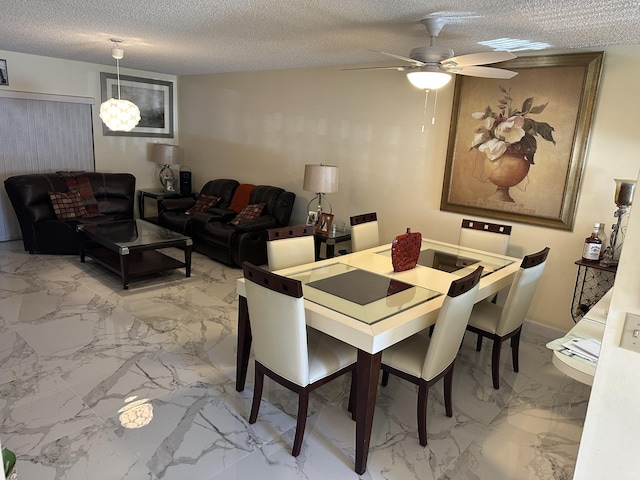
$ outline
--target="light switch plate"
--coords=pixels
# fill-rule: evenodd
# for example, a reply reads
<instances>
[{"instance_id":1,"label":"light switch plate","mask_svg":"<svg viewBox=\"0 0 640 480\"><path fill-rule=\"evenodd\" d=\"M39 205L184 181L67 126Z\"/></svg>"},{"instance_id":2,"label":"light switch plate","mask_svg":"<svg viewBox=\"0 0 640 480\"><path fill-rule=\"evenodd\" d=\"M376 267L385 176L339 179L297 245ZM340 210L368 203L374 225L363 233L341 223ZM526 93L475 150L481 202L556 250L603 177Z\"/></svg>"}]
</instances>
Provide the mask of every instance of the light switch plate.
<instances>
[{"instance_id":1,"label":"light switch plate","mask_svg":"<svg viewBox=\"0 0 640 480\"><path fill-rule=\"evenodd\" d=\"M627 313L626 316L624 328L621 339L620 347L640 353L640 315L629 313Z\"/></svg>"}]
</instances>

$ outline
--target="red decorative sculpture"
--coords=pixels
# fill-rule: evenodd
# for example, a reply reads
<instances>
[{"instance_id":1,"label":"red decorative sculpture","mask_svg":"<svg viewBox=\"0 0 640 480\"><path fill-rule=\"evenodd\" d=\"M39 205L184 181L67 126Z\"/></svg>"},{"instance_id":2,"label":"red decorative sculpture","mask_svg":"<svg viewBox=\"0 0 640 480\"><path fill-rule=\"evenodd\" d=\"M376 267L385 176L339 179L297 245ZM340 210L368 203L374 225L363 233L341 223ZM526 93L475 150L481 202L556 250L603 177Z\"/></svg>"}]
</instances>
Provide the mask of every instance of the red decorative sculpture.
<instances>
[{"instance_id":1,"label":"red decorative sculpture","mask_svg":"<svg viewBox=\"0 0 640 480\"><path fill-rule=\"evenodd\" d=\"M409 270L415 268L420 254L421 242L422 238L421 233L418 232L412 233L408 227L407 232L398 236L393 240L391 254L393 267L395 272L399 272Z\"/></svg>"}]
</instances>

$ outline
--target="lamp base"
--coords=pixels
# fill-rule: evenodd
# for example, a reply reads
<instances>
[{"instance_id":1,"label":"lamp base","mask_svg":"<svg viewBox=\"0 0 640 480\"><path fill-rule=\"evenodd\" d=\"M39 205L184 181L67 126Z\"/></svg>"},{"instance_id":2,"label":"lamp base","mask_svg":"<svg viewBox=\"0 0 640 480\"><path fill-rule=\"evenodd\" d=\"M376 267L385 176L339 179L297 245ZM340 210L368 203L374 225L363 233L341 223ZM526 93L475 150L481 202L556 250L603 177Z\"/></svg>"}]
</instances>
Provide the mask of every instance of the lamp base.
<instances>
[{"instance_id":1,"label":"lamp base","mask_svg":"<svg viewBox=\"0 0 640 480\"><path fill-rule=\"evenodd\" d=\"M317 193L308 204L307 211L311 211L311 205L317 198L318 204L316 209L318 213L318 215L324 211L322 201L323 203L323 198L325 194L321 193ZM325 202L328 204L330 208L329 212L331 215L332 211L332 207L329 201L325 199Z\"/></svg>"},{"instance_id":2,"label":"lamp base","mask_svg":"<svg viewBox=\"0 0 640 480\"><path fill-rule=\"evenodd\" d=\"M171 169L169 164L165 164L162 168L159 173L159 178L161 183L164 188L166 188L167 184L167 180L172 180L175 182L176 177L174 173Z\"/></svg>"}]
</instances>

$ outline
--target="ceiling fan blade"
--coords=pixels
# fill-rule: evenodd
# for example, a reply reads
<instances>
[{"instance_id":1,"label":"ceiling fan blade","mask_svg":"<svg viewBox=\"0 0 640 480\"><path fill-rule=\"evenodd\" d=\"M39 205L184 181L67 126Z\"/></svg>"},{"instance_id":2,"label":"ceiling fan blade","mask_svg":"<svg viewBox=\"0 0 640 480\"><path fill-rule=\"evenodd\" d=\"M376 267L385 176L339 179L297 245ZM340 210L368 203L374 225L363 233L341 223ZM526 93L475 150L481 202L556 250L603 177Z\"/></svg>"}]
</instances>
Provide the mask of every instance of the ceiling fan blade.
<instances>
[{"instance_id":1,"label":"ceiling fan blade","mask_svg":"<svg viewBox=\"0 0 640 480\"><path fill-rule=\"evenodd\" d=\"M424 62L412 59L412 58L407 57L394 54L381 51L375 51L378 53L392 57L398 59L405 61L417 66L424 66L425 64Z\"/></svg>"},{"instance_id":2,"label":"ceiling fan blade","mask_svg":"<svg viewBox=\"0 0 640 480\"><path fill-rule=\"evenodd\" d=\"M468 54L449 58L441 62L444 67L462 67L480 65L495 63L517 58L514 54L506 51L494 51L490 52L485 52L472 54Z\"/></svg>"},{"instance_id":3,"label":"ceiling fan blade","mask_svg":"<svg viewBox=\"0 0 640 480\"><path fill-rule=\"evenodd\" d=\"M486 78L509 79L517 75L517 72L504 69L490 67L478 66L470 66L466 67L456 68L448 70L454 73L463 75Z\"/></svg>"},{"instance_id":4,"label":"ceiling fan blade","mask_svg":"<svg viewBox=\"0 0 640 480\"><path fill-rule=\"evenodd\" d=\"M399 66L387 66L367 67L363 67L349 68L341 69L342 71L361 70L394 70L403 71L412 68L411 66L401 65L397 65Z\"/></svg>"}]
</instances>

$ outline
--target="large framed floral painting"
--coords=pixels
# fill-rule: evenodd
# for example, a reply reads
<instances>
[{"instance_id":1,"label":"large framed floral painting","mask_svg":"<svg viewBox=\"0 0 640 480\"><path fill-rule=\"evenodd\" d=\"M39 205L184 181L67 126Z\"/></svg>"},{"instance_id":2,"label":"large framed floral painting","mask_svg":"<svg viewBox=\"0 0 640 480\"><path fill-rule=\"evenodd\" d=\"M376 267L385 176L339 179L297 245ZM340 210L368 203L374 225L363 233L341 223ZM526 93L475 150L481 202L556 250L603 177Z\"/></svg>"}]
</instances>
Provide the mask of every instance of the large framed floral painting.
<instances>
[{"instance_id":1,"label":"large framed floral painting","mask_svg":"<svg viewBox=\"0 0 640 480\"><path fill-rule=\"evenodd\" d=\"M502 63L499 67L515 71L517 75L510 79L490 79L458 75L456 79L453 108L441 205L442 210L568 230L572 230L577 200L602 66L603 52L525 57Z\"/></svg>"}]
</instances>

